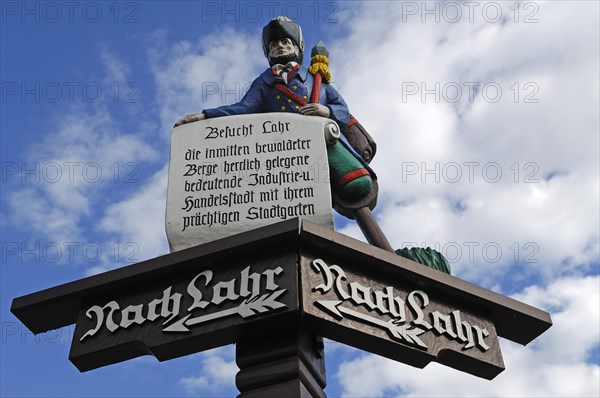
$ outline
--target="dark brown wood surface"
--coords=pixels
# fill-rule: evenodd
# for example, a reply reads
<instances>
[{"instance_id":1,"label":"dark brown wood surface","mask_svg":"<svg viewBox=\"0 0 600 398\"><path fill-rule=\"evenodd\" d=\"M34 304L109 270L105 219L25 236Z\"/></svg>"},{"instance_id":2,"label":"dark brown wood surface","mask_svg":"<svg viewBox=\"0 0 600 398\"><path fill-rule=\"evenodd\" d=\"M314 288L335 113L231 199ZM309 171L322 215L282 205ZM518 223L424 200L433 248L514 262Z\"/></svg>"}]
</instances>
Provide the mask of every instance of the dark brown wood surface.
<instances>
[{"instance_id":1,"label":"dark brown wood surface","mask_svg":"<svg viewBox=\"0 0 600 398\"><path fill-rule=\"evenodd\" d=\"M497 335L527 345L552 325L549 313L530 306L317 225L293 219L153 259L14 299L11 310L32 332L39 333L77 322L70 358L77 367L83 371L146 354L155 355L160 361L230 343L258 341L266 335L276 336L300 329L327 337L419 367L434 361L487 378L492 378L504 368L497 340ZM324 300L339 300L339 296L329 292L321 297L315 288L322 277L314 272L312 262L317 259L337 265L347 273L348 283L354 282L372 292L390 287L403 301L413 291L425 292L429 299L428 309L446 315L458 310L466 323L486 329L490 348L469 348L439 332L437 338L430 328L422 337L426 349L394 339L380 324L394 321L400 326L410 328L415 316L407 310L407 319L392 319L383 311L366 310L363 306L346 306L345 311L356 311L353 319L323 311L316 302ZM246 266L258 273L282 267L277 282L285 291L280 300L282 304L279 308L247 317L237 314L203 322L184 332L167 333L164 328L178 322L212 315L217 312L235 310L246 300L255 300L268 291L263 283L260 294L249 297L236 297L228 301L189 311L191 300L186 294L190 279L203 270L211 270L214 274L211 284L236 280ZM183 301L178 314L163 324L162 319L110 330L104 325L93 335L83 341L81 337L98 323L85 312L93 306L103 306L112 301L118 302L121 309L157 300L169 288L180 293ZM242 384L246 383L249 369L239 374Z\"/></svg>"}]
</instances>

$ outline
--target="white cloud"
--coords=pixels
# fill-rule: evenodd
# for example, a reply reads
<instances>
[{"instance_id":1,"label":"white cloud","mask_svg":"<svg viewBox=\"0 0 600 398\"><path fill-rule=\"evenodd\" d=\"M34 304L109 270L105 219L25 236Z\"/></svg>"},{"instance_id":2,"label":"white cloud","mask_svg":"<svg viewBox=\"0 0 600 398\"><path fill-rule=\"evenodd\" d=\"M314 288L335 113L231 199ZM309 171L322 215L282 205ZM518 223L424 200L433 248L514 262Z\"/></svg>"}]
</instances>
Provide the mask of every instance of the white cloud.
<instances>
[{"instance_id":1,"label":"white cloud","mask_svg":"<svg viewBox=\"0 0 600 398\"><path fill-rule=\"evenodd\" d=\"M106 71L106 76L104 80L110 84L115 82L122 83L126 82L128 80L130 72L130 67L114 53L104 46L100 49L100 58L104 67Z\"/></svg>"},{"instance_id":2,"label":"white cloud","mask_svg":"<svg viewBox=\"0 0 600 398\"><path fill-rule=\"evenodd\" d=\"M53 241L73 241L83 239L82 222L90 217L98 217L98 201L114 184L123 183L118 174L128 164L136 165L156 158L155 150L137 135L121 131L106 109L101 107L91 110L73 108L60 119L54 127L50 127L43 142L34 143L27 157L26 167L30 170L35 170L34 174L27 177L26 184L18 185L9 195L9 202L11 206L11 221L15 224L28 225L34 235L41 239L49 239ZM28 203L26 209L22 203Z\"/></svg>"},{"instance_id":3,"label":"white cloud","mask_svg":"<svg viewBox=\"0 0 600 398\"><path fill-rule=\"evenodd\" d=\"M62 255L57 255L57 263L74 262L117 263L121 261L110 255L111 247L115 250L117 244L121 250L125 249L121 241L105 243L98 235L98 220L102 218L108 201L129 195L128 191L136 185L129 183L143 178L144 166L160 158L153 146L147 142L142 129L131 131L123 120L117 117L107 101L91 101L71 105L46 120L40 126L42 139L31 144L24 163L19 164L22 176L13 180L7 199L10 210L5 223L27 230L29 239L43 247L49 244L58 245L63 250ZM115 79L126 79L129 69L128 65L107 49L103 49L100 54L105 68L104 82L109 82ZM100 248L100 254L88 257L84 247ZM34 170L25 176L25 170Z\"/></svg>"},{"instance_id":4,"label":"white cloud","mask_svg":"<svg viewBox=\"0 0 600 398\"><path fill-rule=\"evenodd\" d=\"M87 270L88 275L111 269L125 262L141 260L168 252L164 229L164 212L166 204L167 166L155 162L167 159L167 151L160 154L148 141L147 122L142 121L136 132L127 131L113 109L101 103L91 103L80 106L73 106L48 124L45 140L32 146L29 156L30 164L39 164L40 183L17 188L9 196L12 224L27 225L38 240L88 243L97 232L111 236L101 245L108 247L118 245L121 252L118 259L114 254L105 256L94 266ZM148 52L151 67L156 79L158 112L162 121L161 131L169 132L173 122L186 113L198 112L207 107L240 100L245 85L255 77L258 65L265 67L258 42L228 29L203 38L194 43L186 42L168 44L158 31L155 46ZM108 86L113 82L125 83L129 77L131 67L108 48L100 47L100 58L105 71L104 81ZM147 168L152 163L161 169L149 178ZM50 182L57 167L62 176ZM242 58L247 62L232 62L233 53L237 59ZM220 91L233 90L237 92L225 94L222 99ZM221 43L230 43L226 50ZM29 203L26 209L22 203Z\"/></svg>"},{"instance_id":5,"label":"white cloud","mask_svg":"<svg viewBox=\"0 0 600 398\"><path fill-rule=\"evenodd\" d=\"M153 175L142 187L129 197L108 206L102 218L99 222L99 227L102 231L117 236L116 240L129 248L128 253L140 261L169 253L164 226L166 202L167 174L167 166ZM119 265L110 262L88 270L92 274L108 270Z\"/></svg>"},{"instance_id":6,"label":"white cloud","mask_svg":"<svg viewBox=\"0 0 600 398\"><path fill-rule=\"evenodd\" d=\"M235 379L238 369L234 359L234 345L218 348L220 349L211 350L199 355L201 359L201 367L200 374L196 376L187 376L180 379L178 385L184 389L189 395L196 395L199 393L215 393L220 392L223 388L231 385L231 381Z\"/></svg>"},{"instance_id":7,"label":"white cloud","mask_svg":"<svg viewBox=\"0 0 600 398\"><path fill-rule=\"evenodd\" d=\"M558 279L545 288L537 286L531 286L513 298L540 308L547 308L551 312L554 325L550 330L539 338L544 347L552 347L551 351L539 349L537 355L543 358L543 363L555 363L557 360L566 364L575 364L586 361L589 351L600 343L600 277L593 276L577 278L573 277Z\"/></svg>"},{"instance_id":8,"label":"white cloud","mask_svg":"<svg viewBox=\"0 0 600 398\"><path fill-rule=\"evenodd\" d=\"M504 24L486 22L479 4L470 23L465 5L462 20L448 24L450 8L437 24L433 14L422 14L426 3L366 2L341 22L349 29L348 36L331 43L333 78L351 109L381 146L372 166L379 175L380 193L377 215L393 246L398 247L404 242L417 242L448 249L447 256L454 256L458 246L462 250L453 266L455 274L489 287L517 261L536 260L526 264L529 273L541 274L548 281L556 274L585 272L598 261L598 149L599 145L598 88L598 57L585 56L596 53L599 46L597 4L582 2L574 5L567 2L537 3L525 10L522 3L519 17L509 8L513 3L501 3L507 20ZM495 87L500 87L503 96L496 102L492 102ZM469 98L469 85L478 82L480 89ZM458 102L452 103L457 94L450 89L457 86L462 89ZM522 23L525 16L538 18L538 23ZM495 261L494 246L502 249L502 255ZM446 7L440 3L428 3L429 9ZM411 16L407 3L417 7L417 13ZM486 98L480 90L487 84L489 89ZM355 234L356 228L350 227L341 232ZM469 256L470 247L474 248L475 257ZM487 255L482 250L487 244L490 251ZM525 98L539 102L525 104ZM409 89L419 90L412 96Z\"/></svg>"},{"instance_id":9,"label":"white cloud","mask_svg":"<svg viewBox=\"0 0 600 398\"><path fill-rule=\"evenodd\" d=\"M412 17L404 12L408 3L422 10L426 3L366 2L344 16L341 22L348 30L347 36L331 43L333 77L353 112L381 146L373 164L379 176L380 198L376 215L394 248L408 241L448 250L446 256L458 255L453 264L453 274L482 286L513 294L533 279L542 283L522 291L516 298L551 311L555 325L527 348L502 340L506 371L490 383L433 363L423 371L368 354L344 361L336 376L348 396L598 396L600 371L597 358L587 358L599 348L599 280L597 275L599 254L599 175L598 52L599 44L598 3L583 2L555 2L531 3L526 11L520 2L520 23L514 23L510 8L514 2L499 3L508 19L504 24L488 23L475 12L475 22L435 23L431 14L423 24L420 13ZM476 90L470 100L467 82L492 83L502 89L502 97L495 103ZM451 95L454 82L464 89L457 103L447 100ZM524 24L522 19L534 10L538 23ZM340 232L355 236L361 232L352 224ZM430 93L421 98L424 88L434 92L439 81L439 102ZM524 103L526 96L539 102ZM494 182L497 169L503 174ZM405 90L417 88L415 96ZM426 5L444 7L443 2Z\"/></svg>"},{"instance_id":10,"label":"white cloud","mask_svg":"<svg viewBox=\"0 0 600 398\"><path fill-rule=\"evenodd\" d=\"M204 109L227 104L239 101L260 70L266 67L259 41L254 37L227 28L193 41L185 41L169 44L165 31L159 31L154 33L154 46L148 51L151 68L155 78L159 103L159 113L161 121L161 131L169 132L174 122L187 114L198 113Z\"/></svg>"},{"instance_id":11,"label":"white cloud","mask_svg":"<svg viewBox=\"0 0 600 398\"><path fill-rule=\"evenodd\" d=\"M63 207L59 207L54 204L41 193L39 189L31 188L26 188L15 191L9 194L8 203L11 209L10 222L23 225L27 225L32 233L41 234L53 242L70 242L77 241L82 235L81 229L79 223L80 217L79 212L70 210ZM72 199L75 206L79 200L87 205L87 200L82 199L80 195L75 194Z\"/></svg>"}]
</instances>

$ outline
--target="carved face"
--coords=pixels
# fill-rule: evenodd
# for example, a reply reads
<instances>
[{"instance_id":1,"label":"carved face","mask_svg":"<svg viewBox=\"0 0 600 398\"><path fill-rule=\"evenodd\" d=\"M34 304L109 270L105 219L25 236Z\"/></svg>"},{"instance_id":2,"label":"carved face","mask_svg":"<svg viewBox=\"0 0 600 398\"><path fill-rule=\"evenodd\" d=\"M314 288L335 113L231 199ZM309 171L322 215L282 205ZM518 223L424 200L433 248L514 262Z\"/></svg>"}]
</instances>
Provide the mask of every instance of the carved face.
<instances>
[{"instance_id":1,"label":"carved face","mask_svg":"<svg viewBox=\"0 0 600 398\"><path fill-rule=\"evenodd\" d=\"M298 55L299 51L298 47L294 44L292 40L288 38L281 38L283 39L275 40L269 43L269 58L277 57L276 58L290 55L294 54Z\"/></svg>"}]
</instances>

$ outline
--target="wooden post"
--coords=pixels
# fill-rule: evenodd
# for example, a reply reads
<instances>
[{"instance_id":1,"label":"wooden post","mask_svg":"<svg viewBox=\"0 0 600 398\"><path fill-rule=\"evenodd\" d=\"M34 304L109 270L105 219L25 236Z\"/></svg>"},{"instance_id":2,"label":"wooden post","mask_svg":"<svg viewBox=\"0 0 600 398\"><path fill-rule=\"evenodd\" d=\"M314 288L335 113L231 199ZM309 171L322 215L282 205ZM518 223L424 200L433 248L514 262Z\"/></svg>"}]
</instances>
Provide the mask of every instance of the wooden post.
<instances>
[{"instance_id":1,"label":"wooden post","mask_svg":"<svg viewBox=\"0 0 600 398\"><path fill-rule=\"evenodd\" d=\"M385 235L379 226L372 213L368 207L363 207L355 210L354 215L356 221L364 235L367 239L369 243L382 249L392 252L395 250L391 246Z\"/></svg>"},{"instance_id":2,"label":"wooden post","mask_svg":"<svg viewBox=\"0 0 600 398\"><path fill-rule=\"evenodd\" d=\"M370 244L390 252L395 252L378 224L371 211L375 207L377 202L378 188L377 178L373 178L373 186L370 193L364 198L357 202L350 202L345 200L332 189L333 206L338 213L350 219L354 219L357 223L367 240Z\"/></svg>"},{"instance_id":3,"label":"wooden post","mask_svg":"<svg viewBox=\"0 0 600 398\"><path fill-rule=\"evenodd\" d=\"M236 377L236 385L240 392L239 398L278 398L282 397L299 398L327 398L323 389L326 384L323 344L323 339L301 327L286 332L268 335L245 341L239 341L236 345L236 362L240 369Z\"/></svg>"}]
</instances>

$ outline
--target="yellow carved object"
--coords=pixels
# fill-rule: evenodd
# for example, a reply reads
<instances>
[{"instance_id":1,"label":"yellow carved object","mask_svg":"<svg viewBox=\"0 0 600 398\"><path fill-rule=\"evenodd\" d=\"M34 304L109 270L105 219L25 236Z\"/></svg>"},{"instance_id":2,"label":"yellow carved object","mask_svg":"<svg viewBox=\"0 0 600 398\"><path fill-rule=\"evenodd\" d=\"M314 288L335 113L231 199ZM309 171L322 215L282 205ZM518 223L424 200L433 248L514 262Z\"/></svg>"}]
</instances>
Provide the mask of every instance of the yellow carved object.
<instances>
[{"instance_id":1,"label":"yellow carved object","mask_svg":"<svg viewBox=\"0 0 600 398\"><path fill-rule=\"evenodd\" d=\"M324 82L329 83L331 79L331 75L328 67L329 61L327 57L323 55L316 55L311 58L311 64L308 70L313 76L317 73L320 73Z\"/></svg>"}]
</instances>

